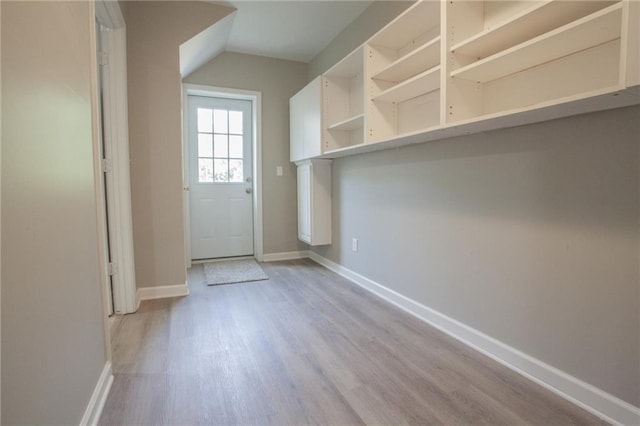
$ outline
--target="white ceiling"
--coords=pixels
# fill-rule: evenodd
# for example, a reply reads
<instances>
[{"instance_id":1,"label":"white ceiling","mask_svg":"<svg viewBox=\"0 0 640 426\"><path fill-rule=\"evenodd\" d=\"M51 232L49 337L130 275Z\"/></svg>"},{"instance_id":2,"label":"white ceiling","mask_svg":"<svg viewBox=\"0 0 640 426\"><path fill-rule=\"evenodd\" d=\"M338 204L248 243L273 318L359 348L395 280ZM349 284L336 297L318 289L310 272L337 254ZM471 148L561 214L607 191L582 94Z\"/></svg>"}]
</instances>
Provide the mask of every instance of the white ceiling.
<instances>
[{"instance_id":1,"label":"white ceiling","mask_svg":"<svg viewBox=\"0 0 640 426\"><path fill-rule=\"evenodd\" d=\"M213 3L237 8L224 50L229 51L305 62L309 62L321 51L347 26L370 5L371 0L343 0L317 1L313 0L279 1L264 0L260 1L232 0L228 1L214 1Z\"/></svg>"}]
</instances>

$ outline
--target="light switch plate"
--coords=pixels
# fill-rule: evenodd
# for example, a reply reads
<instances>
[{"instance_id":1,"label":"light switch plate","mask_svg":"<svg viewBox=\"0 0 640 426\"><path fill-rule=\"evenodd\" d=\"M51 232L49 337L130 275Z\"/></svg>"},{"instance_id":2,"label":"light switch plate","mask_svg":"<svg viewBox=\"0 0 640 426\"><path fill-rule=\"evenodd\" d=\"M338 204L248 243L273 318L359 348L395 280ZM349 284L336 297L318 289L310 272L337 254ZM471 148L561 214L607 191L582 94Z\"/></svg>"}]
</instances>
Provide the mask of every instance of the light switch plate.
<instances>
[{"instance_id":1,"label":"light switch plate","mask_svg":"<svg viewBox=\"0 0 640 426\"><path fill-rule=\"evenodd\" d=\"M283 167L281 166L277 166L276 169L276 175L279 176L283 176Z\"/></svg>"}]
</instances>

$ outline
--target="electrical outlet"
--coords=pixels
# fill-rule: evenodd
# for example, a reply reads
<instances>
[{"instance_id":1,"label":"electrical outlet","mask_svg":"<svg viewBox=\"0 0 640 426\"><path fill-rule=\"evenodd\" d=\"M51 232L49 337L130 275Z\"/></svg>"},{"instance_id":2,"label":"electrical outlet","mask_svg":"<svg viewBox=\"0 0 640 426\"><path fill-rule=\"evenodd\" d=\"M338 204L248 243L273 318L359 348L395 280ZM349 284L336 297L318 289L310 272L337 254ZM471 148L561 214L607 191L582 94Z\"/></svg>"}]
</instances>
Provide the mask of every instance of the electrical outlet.
<instances>
[{"instance_id":1,"label":"electrical outlet","mask_svg":"<svg viewBox=\"0 0 640 426\"><path fill-rule=\"evenodd\" d=\"M352 241L352 250L353 252L357 252L358 250L358 240L357 238L353 238Z\"/></svg>"},{"instance_id":2,"label":"electrical outlet","mask_svg":"<svg viewBox=\"0 0 640 426\"><path fill-rule=\"evenodd\" d=\"M276 175L280 177L281 176L283 176L283 167L281 166L277 166L276 169Z\"/></svg>"}]
</instances>

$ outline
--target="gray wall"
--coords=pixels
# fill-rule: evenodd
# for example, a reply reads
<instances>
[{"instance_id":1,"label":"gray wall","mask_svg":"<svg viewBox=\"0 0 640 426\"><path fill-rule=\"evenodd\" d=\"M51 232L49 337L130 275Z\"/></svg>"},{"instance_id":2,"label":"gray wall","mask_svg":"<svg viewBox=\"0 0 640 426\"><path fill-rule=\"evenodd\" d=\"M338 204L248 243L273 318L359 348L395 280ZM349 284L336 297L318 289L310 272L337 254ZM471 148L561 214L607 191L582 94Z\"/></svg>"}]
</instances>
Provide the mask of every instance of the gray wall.
<instances>
[{"instance_id":1,"label":"gray wall","mask_svg":"<svg viewBox=\"0 0 640 426\"><path fill-rule=\"evenodd\" d=\"M91 88L91 35L94 17L89 2L10 2L2 1L2 34L1 58L2 68L2 250L2 379L2 424L79 424L106 361L105 353L98 250L92 143Z\"/></svg>"},{"instance_id":2,"label":"gray wall","mask_svg":"<svg viewBox=\"0 0 640 426\"><path fill-rule=\"evenodd\" d=\"M121 1L127 26L127 62L129 129L133 226L137 287L147 287L186 284L185 242L183 212L182 144L181 109L182 96L179 63L179 46L230 13L233 9L203 2L185 1Z\"/></svg>"},{"instance_id":3,"label":"gray wall","mask_svg":"<svg viewBox=\"0 0 640 426\"><path fill-rule=\"evenodd\" d=\"M640 405L639 227L639 160L640 108L636 107L581 116L338 160L333 163L333 245L316 252L410 298L432 308L635 405ZM359 253L351 252L351 238L359 238Z\"/></svg>"},{"instance_id":4,"label":"gray wall","mask_svg":"<svg viewBox=\"0 0 640 426\"><path fill-rule=\"evenodd\" d=\"M640 109L636 107L599 113L340 159L333 162L333 246L314 249L319 254L427 306L437 310L626 401L640 407L640 264L639 260L640 174ZM359 19L311 62L309 76L310 80L365 40L370 21ZM351 252L351 238L359 238L359 253Z\"/></svg>"},{"instance_id":5,"label":"gray wall","mask_svg":"<svg viewBox=\"0 0 640 426\"><path fill-rule=\"evenodd\" d=\"M226 52L212 60L182 80L188 83L257 91L262 92L262 172L263 194L263 233L265 254L294 251L307 246L297 241L296 168L289 160L289 99L306 84L307 72L307 64L258 56ZM283 166L284 173L282 177L276 177L276 166Z\"/></svg>"}]
</instances>

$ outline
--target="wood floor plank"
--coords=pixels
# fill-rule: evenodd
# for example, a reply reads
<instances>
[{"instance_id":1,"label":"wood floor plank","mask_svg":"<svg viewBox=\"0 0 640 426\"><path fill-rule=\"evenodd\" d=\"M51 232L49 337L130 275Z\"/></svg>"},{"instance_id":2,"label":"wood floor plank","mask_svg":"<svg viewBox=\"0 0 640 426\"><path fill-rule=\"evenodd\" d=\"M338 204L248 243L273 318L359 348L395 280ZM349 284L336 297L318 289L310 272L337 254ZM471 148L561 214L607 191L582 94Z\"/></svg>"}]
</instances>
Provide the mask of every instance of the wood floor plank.
<instances>
[{"instance_id":1,"label":"wood floor plank","mask_svg":"<svg viewBox=\"0 0 640 426\"><path fill-rule=\"evenodd\" d=\"M112 338L114 381L99 424L108 425L124 424L315 425L486 424L579 425L604 424L600 420L503 366L309 260L297 260L262 264L270 280L230 285L206 286L202 265L189 270L190 297L144 301L137 313L118 318Z\"/></svg>"}]
</instances>

